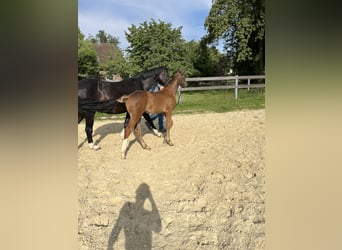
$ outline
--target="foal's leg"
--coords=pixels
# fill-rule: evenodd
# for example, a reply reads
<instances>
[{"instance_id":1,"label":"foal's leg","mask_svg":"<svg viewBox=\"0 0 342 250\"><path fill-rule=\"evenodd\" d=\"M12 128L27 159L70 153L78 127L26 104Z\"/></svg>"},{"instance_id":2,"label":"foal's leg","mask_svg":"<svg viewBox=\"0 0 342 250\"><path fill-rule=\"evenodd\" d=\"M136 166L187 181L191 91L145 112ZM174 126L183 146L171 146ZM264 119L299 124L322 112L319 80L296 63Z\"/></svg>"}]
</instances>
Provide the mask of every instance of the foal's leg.
<instances>
[{"instance_id":1,"label":"foal's leg","mask_svg":"<svg viewBox=\"0 0 342 250\"><path fill-rule=\"evenodd\" d=\"M130 116L128 112L126 112L126 118L125 116L124 126L120 135L122 140L124 139L124 133L125 129L128 125L130 120Z\"/></svg>"},{"instance_id":2,"label":"foal's leg","mask_svg":"<svg viewBox=\"0 0 342 250\"><path fill-rule=\"evenodd\" d=\"M151 119L150 115L146 112L144 112L143 115L146 121L152 128L154 135L159 136L157 137L161 137L162 134L158 131L153 122Z\"/></svg>"},{"instance_id":3,"label":"foal's leg","mask_svg":"<svg viewBox=\"0 0 342 250\"><path fill-rule=\"evenodd\" d=\"M122 155L122 159L126 159L126 152L128 145L128 139L130 135L135 127L138 119L137 119L133 116L131 116L131 118L128 124L124 129L124 133L122 145L121 151Z\"/></svg>"},{"instance_id":4,"label":"foal's leg","mask_svg":"<svg viewBox=\"0 0 342 250\"><path fill-rule=\"evenodd\" d=\"M93 114L85 116L86 124L85 131L87 136L88 144L91 150L92 149L96 150L100 149L100 146L94 144L93 141L92 132L93 134L93 129L94 119L95 113L93 113Z\"/></svg>"},{"instance_id":5,"label":"foal's leg","mask_svg":"<svg viewBox=\"0 0 342 250\"><path fill-rule=\"evenodd\" d=\"M169 145L171 146L175 145L171 142L170 135L170 130L173 125L173 121L171 117L172 116L172 112L168 113L165 113L166 119L166 130L167 130L165 142Z\"/></svg>"},{"instance_id":6,"label":"foal's leg","mask_svg":"<svg viewBox=\"0 0 342 250\"><path fill-rule=\"evenodd\" d=\"M139 142L143 148L143 149L147 149L149 150L151 149L145 142L141 134L140 122L141 118L136 125L135 130L135 135L137 138Z\"/></svg>"}]
</instances>

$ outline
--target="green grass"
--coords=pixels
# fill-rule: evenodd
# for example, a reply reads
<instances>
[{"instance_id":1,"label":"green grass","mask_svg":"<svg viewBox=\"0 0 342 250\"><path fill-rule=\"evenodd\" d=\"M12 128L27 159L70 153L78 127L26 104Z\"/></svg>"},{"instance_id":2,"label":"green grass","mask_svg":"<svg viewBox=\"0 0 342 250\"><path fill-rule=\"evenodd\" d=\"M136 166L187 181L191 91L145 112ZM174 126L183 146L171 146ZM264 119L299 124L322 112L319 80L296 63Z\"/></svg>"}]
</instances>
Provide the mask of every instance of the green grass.
<instances>
[{"instance_id":1,"label":"green grass","mask_svg":"<svg viewBox=\"0 0 342 250\"><path fill-rule=\"evenodd\" d=\"M238 94L238 99L235 99L234 94L234 89L226 90L212 90L194 91L190 91L182 92L182 100L180 104L175 107L174 114L191 114L196 113L217 112L217 113L233 111L238 110L246 110L263 109L265 106L265 88L255 88L250 90L244 89L239 89ZM96 113L96 119L102 118L103 119L110 118L124 120L125 114L111 115L110 114ZM178 99L178 94L175 98Z\"/></svg>"},{"instance_id":2,"label":"green grass","mask_svg":"<svg viewBox=\"0 0 342 250\"><path fill-rule=\"evenodd\" d=\"M192 113L215 112L226 112L235 110L250 109L260 109L264 108L265 102L264 88L260 89L250 89L249 91L245 89L240 89L238 92L238 99L235 99L234 94L234 90L216 90L196 91L182 92L182 100L181 104L176 106L174 113Z\"/></svg>"}]
</instances>

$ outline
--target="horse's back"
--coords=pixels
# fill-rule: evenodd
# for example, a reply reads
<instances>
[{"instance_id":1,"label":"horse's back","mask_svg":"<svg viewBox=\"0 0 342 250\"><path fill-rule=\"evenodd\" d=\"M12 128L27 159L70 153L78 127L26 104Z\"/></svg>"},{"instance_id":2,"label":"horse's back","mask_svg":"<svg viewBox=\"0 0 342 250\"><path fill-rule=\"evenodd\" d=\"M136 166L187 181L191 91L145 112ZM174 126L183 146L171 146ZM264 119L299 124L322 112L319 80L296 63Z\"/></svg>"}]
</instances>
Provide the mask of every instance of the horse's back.
<instances>
[{"instance_id":1,"label":"horse's back","mask_svg":"<svg viewBox=\"0 0 342 250\"><path fill-rule=\"evenodd\" d=\"M103 96L102 95L106 97L105 99L117 99L122 96L124 95L128 95L135 91L136 90L142 90L143 88L141 82L135 79L131 78L127 78L125 79L115 83L111 82L105 82L101 81L99 84L99 88L98 86L100 96Z\"/></svg>"},{"instance_id":2,"label":"horse's back","mask_svg":"<svg viewBox=\"0 0 342 250\"><path fill-rule=\"evenodd\" d=\"M135 91L131 93L128 97L128 100L131 102L143 102L143 103L147 101L148 98L151 93L147 91L141 90L135 90Z\"/></svg>"},{"instance_id":3,"label":"horse's back","mask_svg":"<svg viewBox=\"0 0 342 250\"><path fill-rule=\"evenodd\" d=\"M78 82L78 98L83 99L95 99L97 94L97 89L98 81L95 79L91 79L87 78L89 79L83 79L79 81Z\"/></svg>"},{"instance_id":4,"label":"horse's back","mask_svg":"<svg viewBox=\"0 0 342 250\"><path fill-rule=\"evenodd\" d=\"M144 112L142 111L147 111L151 113L160 113L165 111L165 101L168 103L172 102L172 98L169 100L168 96L160 95L159 92L153 93L147 91L137 90L128 96L126 103L127 110L132 111L136 111L139 113Z\"/></svg>"}]
</instances>

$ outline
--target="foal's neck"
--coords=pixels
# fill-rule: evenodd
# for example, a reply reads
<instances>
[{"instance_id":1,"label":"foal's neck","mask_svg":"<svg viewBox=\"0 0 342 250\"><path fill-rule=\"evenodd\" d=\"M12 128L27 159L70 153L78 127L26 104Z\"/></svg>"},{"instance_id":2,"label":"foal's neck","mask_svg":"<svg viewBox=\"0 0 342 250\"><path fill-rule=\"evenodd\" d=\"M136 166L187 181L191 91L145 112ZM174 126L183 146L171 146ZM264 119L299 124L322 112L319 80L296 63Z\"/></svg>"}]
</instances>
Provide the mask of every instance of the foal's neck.
<instances>
[{"instance_id":1,"label":"foal's neck","mask_svg":"<svg viewBox=\"0 0 342 250\"><path fill-rule=\"evenodd\" d=\"M177 91L179 84L179 79L175 79L167 86L169 87L165 89L168 89L175 95Z\"/></svg>"}]
</instances>

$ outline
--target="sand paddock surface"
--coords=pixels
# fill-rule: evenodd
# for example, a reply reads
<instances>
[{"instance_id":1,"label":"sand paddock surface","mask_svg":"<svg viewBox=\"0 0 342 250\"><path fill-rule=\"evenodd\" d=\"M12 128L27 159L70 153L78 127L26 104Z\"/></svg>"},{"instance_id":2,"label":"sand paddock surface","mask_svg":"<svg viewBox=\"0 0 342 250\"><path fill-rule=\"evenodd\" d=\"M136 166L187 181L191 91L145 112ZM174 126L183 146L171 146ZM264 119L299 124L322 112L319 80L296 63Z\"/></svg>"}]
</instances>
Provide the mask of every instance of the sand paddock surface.
<instances>
[{"instance_id":1,"label":"sand paddock surface","mask_svg":"<svg viewBox=\"0 0 342 250\"><path fill-rule=\"evenodd\" d=\"M265 245L265 131L265 110L254 110L223 113L214 113L173 116L174 125L171 130L172 147L163 143L163 139L154 135L146 127L142 118L141 127L145 141L152 150L143 150L132 133L129 139L129 146L126 160L121 160L121 139L120 135L123 121L111 120L97 120L94 124L94 141L100 145L101 149L96 151L89 149L85 140L84 121L78 125L79 215L79 249L237 249L264 249Z\"/></svg>"}]
</instances>

